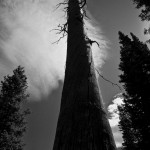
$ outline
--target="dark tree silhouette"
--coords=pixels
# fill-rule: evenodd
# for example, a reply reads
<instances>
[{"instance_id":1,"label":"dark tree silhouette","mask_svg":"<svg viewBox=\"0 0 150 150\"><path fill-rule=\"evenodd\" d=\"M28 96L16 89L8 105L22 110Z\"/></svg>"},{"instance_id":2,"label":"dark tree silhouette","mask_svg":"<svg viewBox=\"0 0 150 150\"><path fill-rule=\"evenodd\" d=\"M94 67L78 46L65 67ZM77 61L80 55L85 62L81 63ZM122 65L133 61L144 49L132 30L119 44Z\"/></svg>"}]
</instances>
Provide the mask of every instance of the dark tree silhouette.
<instances>
[{"instance_id":1,"label":"dark tree silhouette","mask_svg":"<svg viewBox=\"0 0 150 150\"><path fill-rule=\"evenodd\" d=\"M59 116L53 150L116 150L116 148L112 133L104 108L100 94L93 61L91 46L89 39L86 35L84 29L84 24L83 17L85 13L84 11L81 11L86 3L85 0L69 0L62 4L68 4L67 11L68 18L67 19L67 31L68 35L67 44L67 55L65 75L64 85L62 95L60 112Z\"/></svg>"},{"instance_id":2,"label":"dark tree silhouette","mask_svg":"<svg viewBox=\"0 0 150 150\"><path fill-rule=\"evenodd\" d=\"M136 8L139 9L141 9L141 14L138 16L140 17L142 21L150 21L150 0L131 0L136 4ZM144 31L144 34L150 34L150 26L147 30L145 27ZM146 41L148 42L149 43L150 43L150 39Z\"/></svg>"},{"instance_id":3,"label":"dark tree silhouette","mask_svg":"<svg viewBox=\"0 0 150 150\"><path fill-rule=\"evenodd\" d=\"M124 104L122 104L119 108L120 119L119 126L123 134L124 143L123 144L126 150L145 150L149 147L150 143L150 108L149 110L150 104L150 97L149 93L150 85L150 51L145 43L141 42L135 35L131 33L131 35L132 39L120 32L119 31L119 36L121 47L121 61L119 67L119 69L124 73L120 75L120 82L123 83L124 89L125 89L125 93L123 94L124 98Z\"/></svg>"},{"instance_id":4,"label":"dark tree silhouette","mask_svg":"<svg viewBox=\"0 0 150 150\"><path fill-rule=\"evenodd\" d=\"M143 21L145 20L150 21L150 1L148 0L131 0L136 4L136 8L141 9L139 8L143 8L141 10L141 14L139 15Z\"/></svg>"},{"instance_id":5,"label":"dark tree silhouette","mask_svg":"<svg viewBox=\"0 0 150 150\"><path fill-rule=\"evenodd\" d=\"M19 66L18 68L13 71L13 75L11 76L8 75L4 77L4 81L1 81L0 103L0 150L23 150L24 143L22 139L23 137L23 135L26 130L26 115L30 113L29 109L23 109L23 103L27 100L28 96L28 94L26 94L27 84L27 79L25 73L24 75L24 70L23 68Z\"/></svg>"}]
</instances>

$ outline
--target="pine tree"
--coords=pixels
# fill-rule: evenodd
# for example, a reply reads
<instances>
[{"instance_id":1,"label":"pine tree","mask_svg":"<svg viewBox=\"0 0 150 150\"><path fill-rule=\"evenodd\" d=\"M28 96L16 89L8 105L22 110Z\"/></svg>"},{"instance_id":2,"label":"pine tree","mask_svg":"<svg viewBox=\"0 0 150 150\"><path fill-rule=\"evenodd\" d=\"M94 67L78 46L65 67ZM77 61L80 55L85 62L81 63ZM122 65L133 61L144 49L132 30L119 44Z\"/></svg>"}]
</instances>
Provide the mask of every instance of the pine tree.
<instances>
[{"instance_id":1,"label":"pine tree","mask_svg":"<svg viewBox=\"0 0 150 150\"><path fill-rule=\"evenodd\" d=\"M140 41L135 35L131 33L131 35L132 39L120 32L119 31L119 36L121 47L121 61L119 67L119 69L123 72L120 76L120 82L123 83L125 91L124 96L124 104L122 104L119 108L120 120L119 124L120 128L123 133L124 144L123 142L123 144L127 150L144 150L148 148L150 144L150 109L149 111L150 103L150 97L149 93L150 85L150 52L146 44Z\"/></svg>"},{"instance_id":2,"label":"pine tree","mask_svg":"<svg viewBox=\"0 0 150 150\"><path fill-rule=\"evenodd\" d=\"M60 112L59 116L53 150L116 150L116 148L112 133L104 108L100 94L99 90L98 83L95 72L90 40L86 35L84 29L84 23L83 19L84 15L81 10L87 2L84 0L70 0L65 3L68 3L67 12L68 17L67 20L68 31L67 29L68 36L67 43L67 57L66 64L65 77L62 95Z\"/></svg>"},{"instance_id":3,"label":"pine tree","mask_svg":"<svg viewBox=\"0 0 150 150\"><path fill-rule=\"evenodd\" d=\"M150 1L148 0L131 0L136 4L136 8L140 9L141 7L142 9L141 8L141 12L140 16L143 21L148 20L146 21L150 21Z\"/></svg>"},{"instance_id":4,"label":"pine tree","mask_svg":"<svg viewBox=\"0 0 150 150\"><path fill-rule=\"evenodd\" d=\"M142 21L150 21L150 1L148 0L131 0L136 4L136 8L139 9L141 9L141 14L138 16L140 17ZM150 34L150 28L149 26L147 30L145 27L144 31L144 34ZM146 41L146 42L150 43L150 39Z\"/></svg>"},{"instance_id":5,"label":"pine tree","mask_svg":"<svg viewBox=\"0 0 150 150\"><path fill-rule=\"evenodd\" d=\"M4 81L1 81L0 103L0 150L23 150L24 143L22 139L23 137L23 135L26 130L26 123L27 123L25 119L27 114L29 114L29 109L23 109L23 103L27 100L28 96L28 94L26 94L27 84L27 79L25 74L23 68L19 66L18 68L13 71L13 75L11 76L8 75L4 77Z\"/></svg>"}]
</instances>

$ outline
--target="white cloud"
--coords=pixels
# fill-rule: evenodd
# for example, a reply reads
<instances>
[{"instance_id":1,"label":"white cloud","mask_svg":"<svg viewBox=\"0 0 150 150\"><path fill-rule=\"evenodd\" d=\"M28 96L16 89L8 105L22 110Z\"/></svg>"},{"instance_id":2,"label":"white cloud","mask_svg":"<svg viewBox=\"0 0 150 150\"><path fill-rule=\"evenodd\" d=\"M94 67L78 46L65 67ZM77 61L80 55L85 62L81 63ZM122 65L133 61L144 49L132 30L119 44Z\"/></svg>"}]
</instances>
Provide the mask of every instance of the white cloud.
<instances>
[{"instance_id":1,"label":"white cloud","mask_svg":"<svg viewBox=\"0 0 150 150\"><path fill-rule=\"evenodd\" d=\"M60 9L55 10L56 6L61 0L1 0L0 3L0 76L2 77L3 75L10 74L10 70L11 71L19 65L24 66L27 74L28 78L30 93L38 98L43 94L45 95L49 94L52 90L58 86L59 80L63 81L66 55L66 37L59 42L59 44L51 44L58 40L61 35L57 35L55 31L50 30L57 28L57 25L65 22L64 12ZM97 27L93 26L91 22L86 24L89 29L88 33L92 39L97 39L97 40L102 48L99 50L94 44L93 49L95 63L98 67L102 65L106 55L104 51L106 44Z\"/></svg>"},{"instance_id":2,"label":"white cloud","mask_svg":"<svg viewBox=\"0 0 150 150\"><path fill-rule=\"evenodd\" d=\"M122 134L119 130L118 124L119 120L118 110L117 107L123 103L123 98L121 94L117 94L114 98L111 105L108 106L108 111L111 115L111 119L109 119L110 125L112 129L113 134L115 139L116 145L118 147L122 146L123 139L122 138Z\"/></svg>"},{"instance_id":3,"label":"white cloud","mask_svg":"<svg viewBox=\"0 0 150 150\"><path fill-rule=\"evenodd\" d=\"M116 142L116 145L117 147L121 147L122 145L120 142Z\"/></svg>"}]
</instances>

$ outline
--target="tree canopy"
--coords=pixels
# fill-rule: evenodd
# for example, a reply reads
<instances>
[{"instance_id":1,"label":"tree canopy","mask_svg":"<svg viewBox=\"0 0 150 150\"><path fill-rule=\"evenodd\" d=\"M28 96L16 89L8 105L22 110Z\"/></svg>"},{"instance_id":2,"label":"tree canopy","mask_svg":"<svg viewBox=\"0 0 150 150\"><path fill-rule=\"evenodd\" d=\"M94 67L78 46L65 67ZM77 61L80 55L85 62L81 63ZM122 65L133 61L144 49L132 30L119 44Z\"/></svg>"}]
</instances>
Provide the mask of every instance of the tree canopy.
<instances>
[{"instance_id":1,"label":"tree canopy","mask_svg":"<svg viewBox=\"0 0 150 150\"><path fill-rule=\"evenodd\" d=\"M24 143L22 139L23 137L23 135L26 130L26 115L29 114L29 109L25 109L23 108L23 104L27 99L29 95L26 93L27 87L27 78L25 74L24 75L24 70L23 68L19 66L18 68L13 71L13 75L12 76L8 75L4 77L4 81L1 81L0 103L0 149L3 150L23 150Z\"/></svg>"},{"instance_id":2,"label":"tree canopy","mask_svg":"<svg viewBox=\"0 0 150 150\"><path fill-rule=\"evenodd\" d=\"M141 12L140 16L143 21L145 20L149 21L150 19L150 1L148 0L131 0L136 4L136 8L139 8L137 9L142 8L141 11Z\"/></svg>"},{"instance_id":3,"label":"tree canopy","mask_svg":"<svg viewBox=\"0 0 150 150\"><path fill-rule=\"evenodd\" d=\"M123 72L120 76L120 82L123 83L123 84L125 91L123 95L124 97L124 104L123 104L119 107L119 111L120 119L119 126L123 134L124 143L123 144L124 147L129 150L145 150L146 146L150 144L149 138L150 140L150 109L149 111L150 103L150 97L149 93L150 85L150 52L146 44L142 42L132 33L131 34L131 39L126 35L125 35L121 32L119 32L119 38L121 46L121 53L120 51L121 57L121 61L119 67L119 69Z\"/></svg>"}]
</instances>

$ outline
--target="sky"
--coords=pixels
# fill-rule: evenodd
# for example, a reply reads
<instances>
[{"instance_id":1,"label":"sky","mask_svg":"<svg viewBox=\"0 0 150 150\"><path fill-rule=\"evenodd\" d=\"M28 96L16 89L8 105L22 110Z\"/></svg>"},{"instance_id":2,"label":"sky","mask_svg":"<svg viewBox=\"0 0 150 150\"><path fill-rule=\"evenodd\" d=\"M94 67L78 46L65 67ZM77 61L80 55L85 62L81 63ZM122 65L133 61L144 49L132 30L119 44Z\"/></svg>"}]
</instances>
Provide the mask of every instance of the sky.
<instances>
[{"instance_id":1,"label":"sky","mask_svg":"<svg viewBox=\"0 0 150 150\"><path fill-rule=\"evenodd\" d=\"M11 74L12 70L18 65L24 66L28 79L30 98L27 105L31 110L32 112L28 119L28 130L25 136L26 145L25 150L52 150L56 127L59 111L64 74L66 51L66 37L57 44L52 44L59 39L60 35L57 34L56 30L58 25L65 22L64 12L62 7L56 10L55 11L56 5L62 0L1 0L0 3L0 79L2 80L3 76L7 74ZM118 35L118 31L123 31L126 35L132 32L142 40L145 41L145 37L143 34L143 30L147 23L143 23L138 16L140 12L135 7L131 0L88 0L87 5L88 13L91 19L86 24L89 30L88 35L93 39L98 41L101 45L101 49L98 49L95 44L92 48L94 55L94 59L96 66L104 77L121 86L119 83L119 74L122 73L118 70L118 66L120 59L120 54ZM112 85L101 78L99 78L99 83L105 107L108 111L112 113L112 118L110 121L116 142L117 146L121 146L122 138L117 125L118 119L116 112L116 106L120 104L122 99L120 95L121 92L118 87Z\"/></svg>"}]
</instances>

